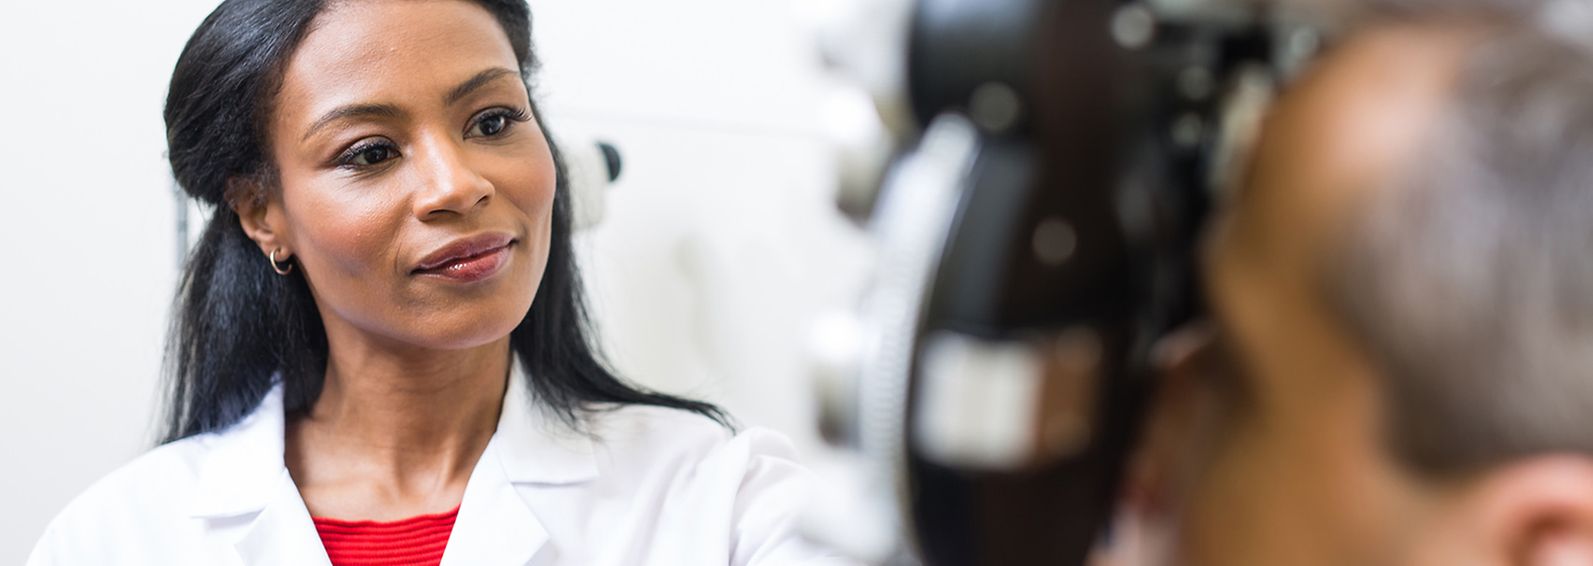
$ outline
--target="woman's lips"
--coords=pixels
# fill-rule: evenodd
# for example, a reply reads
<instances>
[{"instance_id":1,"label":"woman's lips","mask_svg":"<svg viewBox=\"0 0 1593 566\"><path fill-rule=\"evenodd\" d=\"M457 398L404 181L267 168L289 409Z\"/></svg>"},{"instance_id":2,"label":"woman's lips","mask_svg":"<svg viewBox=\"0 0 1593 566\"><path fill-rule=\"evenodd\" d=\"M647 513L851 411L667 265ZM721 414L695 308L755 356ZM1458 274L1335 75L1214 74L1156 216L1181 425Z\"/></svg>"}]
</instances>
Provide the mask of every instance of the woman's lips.
<instances>
[{"instance_id":1,"label":"woman's lips","mask_svg":"<svg viewBox=\"0 0 1593 566\"><path fill-rule=\"evenodd\" d=\"M504 234L486 234L454 241L428 255L412 273L419 275L436 276L459 282L470 282L485 279L500 271L509 258L508 251L516 241L511 236Z\"/></svg>"},{"instance_id":2,"label":"woman's lips","mask_svg":"<svg viewBox=\"0 0 1593 566\"><path fill-rule=\"evenodd\" d=\"M485 279L499 272L507 262L509 246L505 246L474 255L453 259L436 267L415 271L419 275L432 275L460 282L472 282Z\"/></svg>"}]
</instances>

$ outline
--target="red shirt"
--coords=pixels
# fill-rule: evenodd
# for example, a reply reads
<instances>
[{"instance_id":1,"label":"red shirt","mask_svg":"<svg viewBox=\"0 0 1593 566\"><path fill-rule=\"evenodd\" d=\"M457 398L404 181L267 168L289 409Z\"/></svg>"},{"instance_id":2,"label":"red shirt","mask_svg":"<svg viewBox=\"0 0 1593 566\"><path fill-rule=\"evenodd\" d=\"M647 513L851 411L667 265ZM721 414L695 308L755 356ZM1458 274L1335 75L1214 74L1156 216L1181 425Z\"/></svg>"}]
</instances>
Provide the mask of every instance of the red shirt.
<instances>
[{"instance_id":1,"label":"red shirt","mask_svg":"<svg viewBox=\"0 0 1593 566\"><path fill-rule=\"evenodd\" d=\"M418 516L391 522L365 521L353 521L316 517L312 519L333 566L372 566L423 565L434 566L439 565L458 513L457 507L450 512Z\"/></svg>"}]
</instances>

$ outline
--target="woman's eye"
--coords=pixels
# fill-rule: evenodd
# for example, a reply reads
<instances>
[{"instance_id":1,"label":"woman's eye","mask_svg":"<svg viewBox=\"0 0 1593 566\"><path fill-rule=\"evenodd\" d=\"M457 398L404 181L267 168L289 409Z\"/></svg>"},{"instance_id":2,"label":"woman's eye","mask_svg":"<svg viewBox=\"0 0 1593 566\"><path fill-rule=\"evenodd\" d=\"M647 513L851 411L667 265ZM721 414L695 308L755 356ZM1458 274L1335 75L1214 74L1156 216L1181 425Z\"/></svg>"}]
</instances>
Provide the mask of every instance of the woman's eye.
<instances>
[{"instance_id":1,"label":"woman's eye","mask_svg":"<svg viewBox=\"0 0 1593 566\"><path fill-rule=\"evenodd\" d=\"M357 167L364 167L376 165L397 157L397 151L391 146L384 144L373 144L351 149L342 161L345 165Z\"/></svg>"},{"instance_id":2,"label":"woman's eye","mask_svg":"<svg viewBox=\"0 0 1593 566\"><path fill-rule=\"evenodd\" d=\"M513 126L513 122L525 122L530 120L530 116L527 111L504 108L498 108L479 115L466 133L466 138L483 137L491 138L505 135Z\"/></svg>"},{"instance_id":3,"label":"woman's eye","mask_svg":"<svg viewBox=\"0 0 1593 566\"><path fill-rule=\"evenodd\" d=\"M392 158L394 153L390 148L383 146L379 146L364 149L356 155L356 163L363 165L372 165L383 162Z\"/></svg>"},{"instance_id":4,"label":"woman's eye","mask_svg":"<svg viewBox=\"0 0 1593 566\"><path fill-rule=\"evenodd\" d=\"M493 115L485 117L477 123L476 131L481 135L490 137L495 136L501 133L507 128L508 124L507 117L502 115Z\"/></svg>"}]
</instances>

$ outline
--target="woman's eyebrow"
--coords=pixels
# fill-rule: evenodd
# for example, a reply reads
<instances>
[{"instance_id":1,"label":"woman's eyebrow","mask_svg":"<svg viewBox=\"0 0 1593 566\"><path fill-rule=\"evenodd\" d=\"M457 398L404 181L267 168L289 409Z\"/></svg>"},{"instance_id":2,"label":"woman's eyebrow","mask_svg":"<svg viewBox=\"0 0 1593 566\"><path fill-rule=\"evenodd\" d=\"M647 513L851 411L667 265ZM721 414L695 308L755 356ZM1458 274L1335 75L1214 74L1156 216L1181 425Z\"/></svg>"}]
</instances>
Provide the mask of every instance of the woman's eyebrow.
<instances>
[{"instance_id":1,"label":"woman's eyebrow","mask_svg":"<svg viewBox=\"0 0 1593 566\"><path fill-rule=\"evenodd\" d=\"M352 104L336 108L328 112L318 119L308 128L301 141L306 141L319 130L331 123L341 119L373 117L378 118L396 118L403 114L402 110L395 106L388 104Z\"/></svg>"},{"instance_id":2,"label":"woman's eyebrow","mask_svg":"<svg viewBox=\"0 0 1593 566\"><path fill-rule=\"evenodd\" d=\"M517 75L517 72L506 68L496 67L479 72L450 91L444 100L445 106L451 106L478 89L505 75Z\"/></svg>"},{"instance_id":3,"label":"woman's eyebrow","mask_svg":"<svg viewBox=\"0 0 1593 566\"><path fill-rule=\"evenodd\" d=\"M403 111L396 106L388 104L350 104L333 109L315 121L306 131L301 141L306 141L318 131L331 123L341 119L373 117L378 118L393 118L402 116ZM506 68L498 67L482 71L450 90L444 100L445 105L452 105L477 90L506 75L517 75L517 72Z\"/></svg>"}]
</instances>

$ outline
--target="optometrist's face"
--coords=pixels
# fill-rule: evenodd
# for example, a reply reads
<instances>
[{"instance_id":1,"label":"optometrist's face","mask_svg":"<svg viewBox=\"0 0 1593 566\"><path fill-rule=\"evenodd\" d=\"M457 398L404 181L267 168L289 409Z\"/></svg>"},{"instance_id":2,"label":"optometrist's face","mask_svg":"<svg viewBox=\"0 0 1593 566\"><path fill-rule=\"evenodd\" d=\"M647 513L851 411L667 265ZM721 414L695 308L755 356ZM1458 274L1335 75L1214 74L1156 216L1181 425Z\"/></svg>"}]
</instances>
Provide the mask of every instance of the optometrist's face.
<instances>
[{"instance_id":1,"label":"optometrist's face","mask_svg":"<svg viewBox=\"0 0 1593 566\"><path fill-rule=\"evenodd\" d=\"M531 306L547 262L556 179L552 153L535 116L510 41L492 15L474 3L456 0L432 0L413 2L341 2L318 17L287 64L269 128L271 154L279 171L280 190L273 192L263 218L309 283L330 335L351 330L394 344L432 349L468 348L501 339L520 323Z\"/></svg>"}]
</instances>

